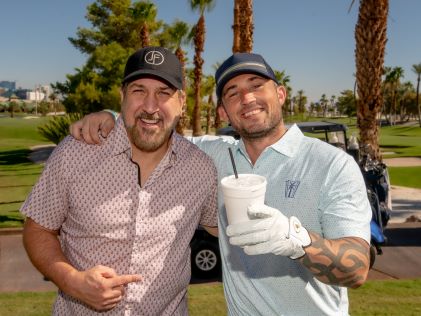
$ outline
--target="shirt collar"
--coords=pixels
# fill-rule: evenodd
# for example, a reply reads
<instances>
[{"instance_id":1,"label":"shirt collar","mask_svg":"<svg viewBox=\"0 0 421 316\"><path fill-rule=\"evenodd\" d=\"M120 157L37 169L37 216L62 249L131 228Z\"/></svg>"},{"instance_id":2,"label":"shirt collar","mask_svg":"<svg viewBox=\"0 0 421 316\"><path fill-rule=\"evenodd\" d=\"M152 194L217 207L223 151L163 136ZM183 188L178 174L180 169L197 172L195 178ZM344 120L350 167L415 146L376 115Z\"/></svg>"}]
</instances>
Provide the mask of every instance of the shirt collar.
<instances>
[{"instance_id":1,"label":"shirt collar","mask_svg":"<svg viewBox=\"0 0 421 316\"><path fill-rule=\"evenodd\" d=\"M276 151L288 157L294 157L298 150L302 141L304 136L303 134L296 124L293 124L281 138L277 142L270 146L272 148Z\"/></svg>"},{"instance_id":2,"label":"shirt collar","mask_svg":"<svg viewBox=\"0 0 421 316\"><path fill-rule=\"evenodd\" d=\"M115 128L113 130L114 134L110 135L110 141L112 137L115 140L106 143L112 145L111 153L113 156L118 155L124 153L131 155L131 144L129 139L127 133L121 114L116 122ZM173 132L170 142L170 147L169 151L171 154L166 153L165 158L171 165L175 161L177 153L179 149L182 136L179 135L175 132Z\"/></svg>"},{"instance_id":3,"label":"shirt collar","mask_svg":"<svg viewBox=\"0 0 421 316\"><path fill-rule=\"evenodd\" d=\"M114 140L106 143L112 145L111 153L113 156L118 155L124 152L130 152L131 148L131 145L124 124L122 117L122 115L120 115L116 122L115 128L113 130L114 134L110 135L110 140Z\"/></svg>"},{"instance_id":4,"label":"shirt collar","mask_svg":"<svg viewBox=\"0 0 421 316\"><path fill-rule=\"evenodd\" d=\"M293 124L281 138L275 143L268 147L288 157L294 157L297 152L300 145L304 136L303 134L296 124ZM238 149L245 154L246 152L245 146L243 140L241 139L238 145Z\"/></svg>"}]
</instances>

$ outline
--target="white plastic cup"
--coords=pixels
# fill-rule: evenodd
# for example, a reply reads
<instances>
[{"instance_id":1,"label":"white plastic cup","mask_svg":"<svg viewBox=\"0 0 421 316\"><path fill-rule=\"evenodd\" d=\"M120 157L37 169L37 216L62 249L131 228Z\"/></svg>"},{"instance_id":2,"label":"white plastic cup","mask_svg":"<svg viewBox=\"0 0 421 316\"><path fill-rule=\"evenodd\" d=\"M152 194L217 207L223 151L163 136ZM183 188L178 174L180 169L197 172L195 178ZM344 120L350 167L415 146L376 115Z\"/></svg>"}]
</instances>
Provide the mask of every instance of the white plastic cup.
<instances>
[{"instance_id":1,"label":"white plastic cup","mask_svg":"<svg viewBox=\"0 0 421 316\"><path fill-rule=\"evenodd\" d=\"M248 206L256 203L260 204L264 204L267 181L265 177L253 174L239 174L237 180L234 175L225 177L221 180L221 186L228 220L228 224L234 224L250 220L247 213Z\"/></svg>"}]
</instances>

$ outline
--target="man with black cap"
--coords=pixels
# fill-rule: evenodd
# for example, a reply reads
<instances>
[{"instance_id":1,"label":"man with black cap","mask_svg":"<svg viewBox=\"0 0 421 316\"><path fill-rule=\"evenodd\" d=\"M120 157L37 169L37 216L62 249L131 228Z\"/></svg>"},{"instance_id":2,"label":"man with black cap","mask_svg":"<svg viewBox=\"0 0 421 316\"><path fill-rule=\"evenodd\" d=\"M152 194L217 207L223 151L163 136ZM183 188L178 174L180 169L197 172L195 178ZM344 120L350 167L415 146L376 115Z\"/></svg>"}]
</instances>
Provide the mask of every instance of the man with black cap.
<instances>
[{"instance_id":1,"label":"man with black cap","mask_svg":"<svg viewBox=\"0 0 421 316\"><path fill-rule=\"evenodd\" d=\"M272 69L259 54L239 53L231 56L220 66L215 75L217 96L220 103L218 109L222 118L228 120L241 136L241 140L208 136L191 140L212 157L218 170L219 180L233 172L227 152L228 147L232 149L238 172L258 174L266 177L268 183L265 198L265 205L251 205L248 210L250 221L228 225L223 200L219 196L219 234L223 271L224 288L229 315L348 315L347 287L357 287L364 283L368 272L371 209L367 197L364 182L358 167L353 158L342 151L319 140L304 136L295 124L287 130L282 118L282 107L286 98L285 88L279 85ZM89 119L95 133L88 136L79 129L88 122L80 121L72 127L73 135L99 141L97 134L100 121L112 122L113 118L108 113L100 113ZM101 132L105 135L108 131L104 128Z\"/></svg>"},{"instance_id":2,"label":"man with black cap","mask_svg":"<svg viewBox=\"0 0 421 316\"><path fill-rule=\"evenodd\" d=\"M23 237L27 252L34 265L59 287L59 294L54 305L54 315L187 315L187 289L190 279L190 242L199 223L212 234L217 235L217 173L212 160L194 145L174 131L185 101L181 64L175 55L163 47L145 47L130 56L126 65L121 90L122 114L104 146L91 146L67 136L57 147L46 164L42 175L20 210L26 215Z\"/></svg>"}]
</instances>

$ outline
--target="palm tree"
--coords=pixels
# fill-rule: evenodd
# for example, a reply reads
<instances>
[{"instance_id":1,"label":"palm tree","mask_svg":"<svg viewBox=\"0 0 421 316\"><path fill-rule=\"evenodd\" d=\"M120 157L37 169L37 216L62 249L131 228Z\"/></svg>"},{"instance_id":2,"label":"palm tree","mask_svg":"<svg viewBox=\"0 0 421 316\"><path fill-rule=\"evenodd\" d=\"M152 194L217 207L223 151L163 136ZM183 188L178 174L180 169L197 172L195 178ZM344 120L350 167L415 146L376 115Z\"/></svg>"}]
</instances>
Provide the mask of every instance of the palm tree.
<instances>
[{"instance_id":1,"label":"palm tree","mask_svg":"<svg viewBox=\"0 0 421 316\"><path fill-rule=\"evenodd\" d=\"M285 87L287 93L283 108L282 108L284 117L288 115L289 107L289 105L292 105L292 100L291 101L292 92L292 88L290 85L290 76L285 73L285 70L282 71L274 70L275 76L279 84ZM291 116L292 114L292 106L291 107Z\"/></svg>"},{"instance_id":2,"label":"palm tree","mask_svg":"<svg viewBox=\"0 0 421 316\"><path fill-rule=\"evenodd\" d=\"M191 26L184 21L176 20L170 25L165 25L161 40L161 46L167 46L175 50L175 54L181 62L182 68L182 74L184 79L183 84L183 90L186 90L185 84L186 80L185 75L185 69L186 53L181 47L190 43L192 39L190 38ZM176 127L176 130L179 134L184 135L184 131L186 124L186 109L184 108L180 119Z\"/></svg>"},{"instance_id":3,"label":"palm tree","mask_svg":"<svg viewBox=\"0 0 421 316\"><path fill-rule=\"evenodd\" d=\"M298 111L301 115L302 114L305 112L305 105L307 101L307 97L304 94L304 90L299 90L298 89L296 98L297 102Z\"/></svg>"},{"instance_id":4,"label":"palm tree","mask_svg":"<svg viewBox=\"0 0 421 316\"><path fill-rule=\"evenodd\" d=\"M391 89L391 106L390 111L391 125L394 125L396 120L396 107L398 91L400 84L400 78L402 78L404 73L404 71L402 67L395 67L391 69L386 73L385 82L385 83L389 84Z\"/></svg>"},{"instance_id":5,"label":"palm tree","mask_svg":"<svg viewBox=\"0 0 421 316\"><path fill-rule=\"evenodd\" d=\"M201 117L200 113L201 101L200 86L201 88L202 72L203 60L201 56L204 49L205 35L206 30L204 14L205 10L209 11L213 8L215 3L214 0L189 0L190 5L192 10L198 10L200 15L198 22L195 26L194 39L195 50L194 61L194 97L193 120L193 136L199 136L202 134L201 127Z\"/></svg>"},{"instance_id":6,"label":"palm tree","mask_svg":"<svg viewBox=\"0 0 421 316\"><path fill-rule=\"evenodd\" d=\"M139 39L140 47L145 47L150 45L149 25L155 21L157 14L157 8L154 4L147 1L134 2L133 7L130 8L130 12L133 18L139 25Z\"/></svg>"},{"instance_id":7,"label":"palm tree","mask_svg":"<svg viewBox=\"0 0 421 316\"><path fill-rule=\"evenodd\" d=\"M385 49L387 38L387 20L389 8L389 0L360 0L359 13L358 19L355 30L356 48L356 73L358 97L357 102L357 123L359 127L361 147L363 151L362 154L370 154L373 159L381 160L381 154L379 148L379 132L377 124L377 115L381 108L383 103L382 91L381 88Z\"/></svg>"},{"instance_id":8,"label":"palm tree","mask_svg":"<svg viewBox=\"0 0 421 316\"><path fill-rule=\"evenodd\" d=\"M254 28L253 19L253 0L234 0L234 22L232 27L233 29L233 46L232 51L233 53L242 52L251 52L253 48L253 32Z\"/></svg>"},{"instance_id":9,"label":"palm tree","mask_svg":"<svg viewBox=\"0 0 421 316\"><path fill-rule=\"evenodd\" d=\"M325 118L326 116L328 104L328 100L326 96L326 94L322 94L321 99L319 100L321 105L323 106L323 117Z\"/></svg>"},{"instance_id":10,"label":"palm tree","mask_svg":"<svg viewBox=\"0 0 421 316\"><path fill-rule=\"evenodd\" d=\"M421 113L419 101L419 89L420 85L421 69L421 63L418 64L414 64L412 67L413 72L416 73L417 77L417 81L416 96L416 102L418 114L419 124L421 128Z\"/></svg>"},{"instance_id":11,"label":"palm tree","mask_svg":"<svg viewBox=\"0 0 421 316\"><path fill-rule=\"evenodd\" d=\"M233 18L233 23L232 27L233 31L233 40L232 53L235 53L240 52L240 30L241 32L240 25L240 8L239 10L241 0L234 0L234 6L233 13L234 11Z\"/></svg>"},{"instance_id":12,"label":"palm tree","mask_svg":"<svg viewBox=\"0 0 421 316\"><path fill-rule=\"evenodd\" d=\"M204 96L208 96L208 102L207 100L205 111L206 109L206 134L209 134L210 129L212 124L211 122L211 118L213 114L215 107L215 103L213 98L215 87L215 81L214 76L206 76L202 85L202 92Z\"/></svg>"}]
</instances>

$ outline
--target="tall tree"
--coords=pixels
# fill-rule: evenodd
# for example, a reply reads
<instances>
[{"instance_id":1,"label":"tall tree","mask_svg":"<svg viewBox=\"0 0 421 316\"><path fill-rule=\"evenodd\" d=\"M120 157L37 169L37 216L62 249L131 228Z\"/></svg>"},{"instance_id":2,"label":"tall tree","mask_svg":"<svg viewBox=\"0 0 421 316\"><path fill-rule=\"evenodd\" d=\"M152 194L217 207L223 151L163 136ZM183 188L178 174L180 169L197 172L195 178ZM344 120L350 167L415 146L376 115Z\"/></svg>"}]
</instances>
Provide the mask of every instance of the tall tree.
<instances>
[{"instance_id":1,"label":"tall tree","mask_svg":"<svg viewBox=\"0 0 421 316\"><path fill-rule=\"evenodd\" d=\"M254 29L253 16L253 0L234 0L234 22L232 27L233 29L233 47L232 49L233 53L242 52L251 52L253 49L253 33Z\"/></svg>"},{"instance_id":2,"label":"tall tree","mask_svg":"<svg viewBox=\"0 0 421 316\"><path fill-rule=\"evenodd\" d=\"M131 53L140 46L139 39L139 25L141 17L142 5L153 9L149 1L137 1L132 4L132 0L97 0L87 7L86 19L91 23L91 28L79 28L75 37L69 39L72 44L83 53L87 55L87 62L80 69L76 69L76 73L67 75L67 80L63 83L57 83L53 86L64 98L63 103L66 108L67 112L74 112L87 113L107 108L119 110L120 99L119 90L126 60ZM155 38L163 22L148 20L149 33L151 41L157 42ZM156 14L152 14L150 19L155 19Z\"/></svg>"},{"instance_id":3,"label":"tall tree","mask_svg":"<svg viewBox=\"0 0 421 316\"><path fill-rule=\"evenodd\" d=\"M233 23L232 27L233 31L233 40L232 53L236 53L240 52L240 31L241 33L240 24L240 1L242 0L234 0L233 19Z\"/></svg>"},{"instance_id":4,"label":"tall tree","mask_svg":"<svg viewBox=\"0 0 421 316\"><path fill-rule=\"evenodd\" d=\"M148 1L140 1L134 3L130 9L131 14L133 19L138 26L139 48L149 46L151 41L150 36L150 26L155 22L157 14L157 7L152 3Z\"/></svg>"},{"instance_id":5,"label":"tall tree","mask_svg":"<svg viewBox=\"0 0 421 316\"><path fill-rule=\"evenodd\" d=\"M385 78L385 83L386 83L390 86L391 99L390 116L391 122L389 122L393 125L395 124L397 111L397 103L398 91L400 87L400 79L403 77L404 71L402 67L395 67L393 68L388 68L391 69L387 71Z\"/></svg>"},{"instance_id":6,"label":"tall tree","mask_svg":"<svg viewBox=\"0 0 421 316\"><path fill-rule=\"evenodd\" d=\"M183 90L186 90L185 64L186 60L186 54L182 47L184 45L188 45L191 41L191 26L185 22L180 20L176 20L170 25L165 25L163 34L161 36L161 46L171 47L169 48L175 49L175 54L180 61L182 66L183 84ZM186 126L186 105L184 105L181 117L176 127L176 130L179 134L184 135L184 130Z\"/></svg>"},{"instance_id":7,"label":"tall tree","mask_svg":"<svg viewBox=\"0 0 421 316\"><path fill-rule=\"evenodd\" d=\"M418 117L420 128L421 126L421 111L419 101L419 90L420 86L421 70L421 63L417 64L414 64L412 67L413 72L417 75L417 79L416 98L416 104L418 113Z\"/></svg>"},{"instance_id":8,"label":"tall tree","mask_svg":"<svg viewBox=\"0 0 421 316\"><path fill-rule=\"evenodd\" d=\"M355 52L356 56L356 73L358 97L357 102L357 122L360 132L360 141L363 154L370 154L373 159L381 160L381 155L379 147L379 132L377 122L377 115L381 108L383 103L382 93L381 88L385 49L387 38L387 20L389 8L389 0L360 0L358 19L355 30L356 48Z\"/></svg>"},{"instance_id":9,"label":"tall tree","mask_svg":"<svg viewBox=\"0 0 421 316\"><path fill-rule=\"evenodd\" d=\"M194 59L194 97L193 120L193 136L199 136L202 134L201 125L201 94L200 92L202 76L202 67L204 62L201 55L204 50L205 36L206 30L204 12L209 11L213 8L215 3L214 0L189 0L190 5L192 10L199 11L199 19L196 25L195 24L194 39L195 52Z\"/></svg>"},{"instance_id":10,"label":"tall tree","mask_svg":"<svg viewBox=\"0 0 421 316\"><path fill-rule=\"evenodd\" d=\"M326 94L322 94L321 99L319 101L323 108L323 116L325 119L327 112L328 104L328 100L326 96Z\"/></svg>"},{"instance_id":11,"label":"tall tree","mask_svg":"<svg viewBox=\"0 0 421 316\"><path fill-rule=\"evenodd\" d=\"M297 105L298 109L298 112L301 114L305 113L305 105L307 102L307 98L304 94L304 90L299 90L297 91L296 100Z\"/></svg>"},{"instance_id":12,"label":"tall tree","mask_svg":"<svg viewBox=\"0 0 421 316\"><path fill-rule=\"evenodd\" d=\"M286 74L285 70L282 71L274 70L275 76L279 84L285 87L287 93L283 108L282 107L283 115L287 117L290 107L291 109L291 116L292 114L292 105L291 107L292 99L291 101L292 93L292 88L290 85L290 76Z\"/></svg>"}]
</instances>

